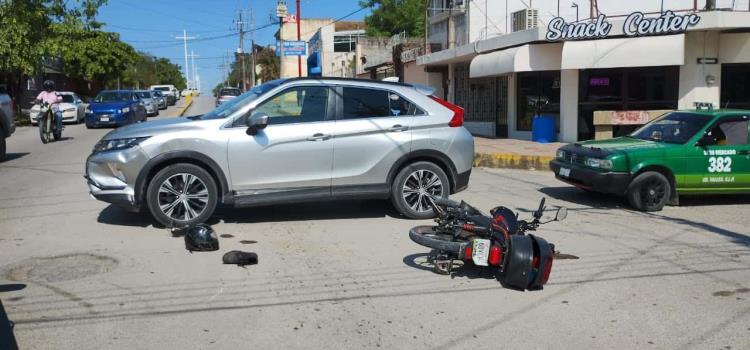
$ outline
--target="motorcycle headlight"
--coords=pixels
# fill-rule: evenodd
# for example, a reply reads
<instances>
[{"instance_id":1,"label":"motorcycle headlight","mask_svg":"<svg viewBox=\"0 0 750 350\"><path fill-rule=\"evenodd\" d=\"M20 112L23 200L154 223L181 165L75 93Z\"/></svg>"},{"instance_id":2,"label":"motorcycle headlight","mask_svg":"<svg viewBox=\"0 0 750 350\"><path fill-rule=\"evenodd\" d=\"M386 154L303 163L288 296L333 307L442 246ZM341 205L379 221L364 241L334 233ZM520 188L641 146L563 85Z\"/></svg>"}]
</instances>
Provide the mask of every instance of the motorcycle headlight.
<instances>
[{"instance_id":1,"label":"motorcycle headlight","mask_svg":"<svg viewBox=\"0 0 750 350\"><path fill-rule=\"evenodd\" d=\"M611 169L613 165L611 160L605 159L591 158L587 158L586 161L586 165L590 167L605 169Z\"/></svg>"},{"instance_id":2,"label":"motorcycle headlight","mask_svg":"<svg viewBox=\"0 0 750 350\"><path fill-rule=\"evenodd\" d=\"M121 113L127 113L131 110L130 109L129 107L126 107L121 109Z\"/></svg>"},{"instance_id":3,"label":"motorcycle headlight","mask_svg":"<svg viewBox=\"0 0 750 350\"><path fill-rule=\"evenodd\" d=\"M106 140L100 140L95 146L92 153L97 153L101 152L127 149L137 145L150 137L138 137L134 138L129 138Z\"/></svg>"}]
</instances>

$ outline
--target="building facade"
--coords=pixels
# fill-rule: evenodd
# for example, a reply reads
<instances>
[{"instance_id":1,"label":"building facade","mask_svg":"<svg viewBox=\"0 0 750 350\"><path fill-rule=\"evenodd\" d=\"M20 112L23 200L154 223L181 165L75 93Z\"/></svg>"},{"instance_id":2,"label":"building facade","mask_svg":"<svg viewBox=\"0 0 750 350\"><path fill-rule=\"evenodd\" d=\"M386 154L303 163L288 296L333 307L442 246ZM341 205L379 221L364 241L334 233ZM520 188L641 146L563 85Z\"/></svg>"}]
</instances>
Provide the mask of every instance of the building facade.
<instances>
[{"instance_id":1,"label":"building facade","mask_svg":"<svg viewBox=\"0 0 750 350\"><path fill-rule=\"evenodd\" d=\"M523 8L522 2L501 9L488 19L507 18L510 22L508 32L459 44L436 51L437 45L426 45L431 51L417 59L417 64L427 72L441 71L448 99L466 108L466 125L474 134L486 136L530 139L534 115L550 115L558 120L558 139L566 142L616 136L627 133L666 110L693 108L695 102L708 102L717 107L750 108L750 14L747 2L718 10L706 7L705 1L684 1L673 8L662 9L651 2L634 0L630 2L599 1L599 5L611 12L605 15L594 8L566 8L560 13L553 3L544 3L536 12ZM467 8L464 15L471 22L479 21L470 16L474 4L481 5L480 1L455 2ZM428 32L428 42L433 42L434 35ZM527 18L536 18L536 25Z\"/></svg>"},{"instance_id":2,"label":"building facade","mask_svg":"<svg viewBox=\"0 0 750 350\"><path fill-rule=\"evenodd\" d=\"M354 77L354 70L357 45L357 39L361 37L365 36L364 22L346 22L340 21L319 28L311 38L308 45L309 50L307 58L308 76Z\"/></svg>"}]
</instances>

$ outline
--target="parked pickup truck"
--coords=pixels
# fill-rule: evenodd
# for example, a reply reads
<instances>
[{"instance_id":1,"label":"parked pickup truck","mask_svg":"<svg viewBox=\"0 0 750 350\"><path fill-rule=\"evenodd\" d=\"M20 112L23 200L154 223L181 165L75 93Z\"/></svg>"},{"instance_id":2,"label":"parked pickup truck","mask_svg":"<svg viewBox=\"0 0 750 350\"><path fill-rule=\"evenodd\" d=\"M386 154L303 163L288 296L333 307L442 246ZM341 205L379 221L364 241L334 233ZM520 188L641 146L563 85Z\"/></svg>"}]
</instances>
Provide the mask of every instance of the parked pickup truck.
<instances>
[{"instance_id":1,"label":"parked pickup truck","mask_svg":"<svg viewBox=\"0 0 750 350\"><path fill-rule=\"evenodd\" d=\"M6 155L6 140L15 130L13 104L11 98L6 94L0 94L0 161L4 160Z\"/></svg>"}]
</instances>

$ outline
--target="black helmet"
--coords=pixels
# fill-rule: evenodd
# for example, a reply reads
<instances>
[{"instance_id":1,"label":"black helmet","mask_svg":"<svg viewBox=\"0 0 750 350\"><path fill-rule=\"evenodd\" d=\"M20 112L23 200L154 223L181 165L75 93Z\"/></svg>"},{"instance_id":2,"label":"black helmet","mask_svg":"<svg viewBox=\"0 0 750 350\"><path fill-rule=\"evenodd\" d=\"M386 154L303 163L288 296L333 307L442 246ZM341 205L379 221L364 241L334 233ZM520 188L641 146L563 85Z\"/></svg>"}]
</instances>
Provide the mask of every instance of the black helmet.
<instances>
[{"instance_id":1,"label":"black helmet","mask_svg":"<svg viewBox=\"0 0 750 350\"><path fill-rule=\"evenodd\" d=\"M45 90L45 91L50 92L55 90L55 85L54 81L50 80L46 80L43 82L43 86Z\"/></svg>"},{"instance_id":2,"label":"black helmet","mask_svg":"<svg viewBox=\"0 0 750 350\"><path fill-rule=\"evenodd\" d=\"M500 206L492 209L490 212L492 218L491 227L495 230L504 230L508 232L509 235L518 234L519 226L517 218L513 211L506 207Z\"/></svg>"},{"instance_id":3,"label":"black helmet","mask_svg":"<svg viewBox=\"0 0 750 350\"><path fill-rule=\"evenodd\" d=\"M215 251L219 249L219 242L216 233L209 225L203 224L198 224L184 229L184 236L186 248L189 251Z\"/></svg>"}]
</instances>

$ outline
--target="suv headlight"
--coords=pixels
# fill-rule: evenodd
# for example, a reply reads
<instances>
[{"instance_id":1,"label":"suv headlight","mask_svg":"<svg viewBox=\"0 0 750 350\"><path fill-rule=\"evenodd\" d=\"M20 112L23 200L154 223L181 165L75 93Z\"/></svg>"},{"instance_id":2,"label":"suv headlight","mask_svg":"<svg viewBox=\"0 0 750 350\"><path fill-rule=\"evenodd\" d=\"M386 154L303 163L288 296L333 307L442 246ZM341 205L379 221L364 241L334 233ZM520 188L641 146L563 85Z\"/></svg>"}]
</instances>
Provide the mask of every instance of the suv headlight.
<instances>
[{"instance_id":1,"label":"suv headlight","mask_svg":"<svg viewBox=\"0 0 750 350\"><path fill-rule=\"evenodd\" d=\"M607 169L611 169L613 165L611 160L605 159L591 158L587 158L586 161L586 165L590 167L596 168Z\"/></svg>"},{"instance_id":2,"label":"suv headlight","mask_svg":"<svg viewBox=\"0 0 750 350\"><path fill-rule=\"evenodd\" d=\"M92 113L91 109L88 107L85 108L85 113L90 114L88 113Z\"/></svg>"},{"instance_id":3,"label":"suv headlight","mask_svg":"<svg viewBox=\"0 0 750 350\"><path fill-rule=\"evenodd\" d=\"M120 113L127 113L131 110L130 109L129 107L124 107L126 108L122 108L120 111Z\"/></svg>"},{"instance_id":4,"label":"suv headlight","mask_svg":"<svg viewBox=\"0 0 750 350\"><path fill-rule=\"evenodd\" d=\"M101 152L127 149L137 145L150 137L137 137L133 138L129 138L106 140L100 140L95 146L92 153L97 153Z\"/></svg>"}]
</instances>

